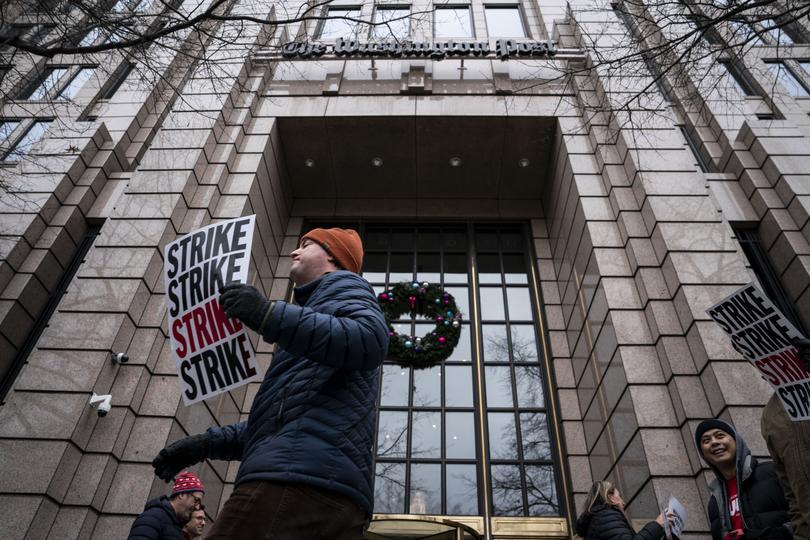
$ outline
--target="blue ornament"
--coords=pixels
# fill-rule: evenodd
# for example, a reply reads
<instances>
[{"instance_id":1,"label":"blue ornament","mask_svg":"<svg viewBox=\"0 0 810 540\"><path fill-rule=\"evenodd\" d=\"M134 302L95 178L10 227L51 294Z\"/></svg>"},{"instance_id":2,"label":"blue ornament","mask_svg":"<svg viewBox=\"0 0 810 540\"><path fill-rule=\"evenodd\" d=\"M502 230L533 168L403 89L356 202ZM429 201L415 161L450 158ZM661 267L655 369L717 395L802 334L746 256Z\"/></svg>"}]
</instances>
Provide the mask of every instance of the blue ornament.
<instances>
[{"instance_id":1,"label":"blue ornament","mask_svg":"<svg viewBox=\"0 0 810 540\"><path fill-rule=\"evenodd\" d=\"M412 288L417 289L419 288L419 284L417 282L413 282L415 283L412 283Z\"/></svg>"},{"instance_id":2,"label":"blue ornament","mask_svg":"<svg viewBox=\"0 0 810 540\"><path fill-rule=\"evenodd\" d=\"M409 349L412 348L413 344L410 340L406 340L404 344L405 348Z\"/></svg>"},{"instance_id":3,"label":"blue ornament","mask_svg":"<svg viewBox=\"0 0 810 540\"><path fill-rule=\"evenodd\" d=\"M441 302L442 301L438 298L435 299L435 304L440 304Z\"/></svg>"},{"instance_id":4,"label":"blue ornament","mask_svg":"<svg viewBox=\"0 0 810 540\"><path fill-rule=\"evenodd\" d=\"M453 312L451 311L447 311L447 317L452 318L453 316Z\"/></svg>"},{"instance_id":5,"label":"blue ornament","mask_svg":"<svg viewBox=\"0 0 810 540\"><path fill-rule=\"evenodd\" d=\"M445 320L444 323L444 325L449 325L450 323L450 321Z\"/></svg>"}]
</instances>

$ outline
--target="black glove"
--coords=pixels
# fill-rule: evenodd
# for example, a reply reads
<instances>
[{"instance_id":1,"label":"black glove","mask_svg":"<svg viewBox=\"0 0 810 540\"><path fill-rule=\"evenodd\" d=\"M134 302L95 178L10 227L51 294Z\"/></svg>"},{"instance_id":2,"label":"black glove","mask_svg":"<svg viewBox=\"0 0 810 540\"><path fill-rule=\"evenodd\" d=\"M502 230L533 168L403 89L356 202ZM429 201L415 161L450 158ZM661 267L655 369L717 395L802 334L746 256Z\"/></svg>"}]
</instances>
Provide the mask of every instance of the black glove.
<instances>
[{"instance_id":1,"label":"black glove","mask_svg":"<svg viewBox=\"0 0 810 540\"><path fill-rule=\"evenodd\" d=\"M198 434L181 439L162 449L152 462L156 476L168 482L174 478L180 471L189 466L204 460L207 456L208 446L208 438L207 434Z\"/></svg>"},{"instance_id":2,"label":"black glove","mask_svg":"<svg viewBox=\"0 0 810 540\"><path fill-rule=\"evenodd\" d=\"M268 313L271 308L272 302L265 298L263 294L254 287L246 284L232 283L221 288L220 304L228 317L240 319L248 328L261 333L261 326L266 320Z\"/></svg>"}]
</instances>

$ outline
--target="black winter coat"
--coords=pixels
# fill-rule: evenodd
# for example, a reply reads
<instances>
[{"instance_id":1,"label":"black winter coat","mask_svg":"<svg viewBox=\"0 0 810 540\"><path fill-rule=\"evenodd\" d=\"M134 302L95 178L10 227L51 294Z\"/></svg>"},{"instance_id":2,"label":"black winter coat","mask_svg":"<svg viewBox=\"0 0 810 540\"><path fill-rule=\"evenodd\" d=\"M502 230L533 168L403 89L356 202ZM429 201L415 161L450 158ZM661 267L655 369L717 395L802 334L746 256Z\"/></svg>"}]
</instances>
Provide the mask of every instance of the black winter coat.
<instances>
[{"instance_id":1,"label":"black winter coat","mask_svg":"<svg viewBox=\"0 0 810 540\"><path fill-rule=\"evenodd\" d=\"M145 510L135 519L127 540L184 540L181 532L182 528L175 511L167 496L161 496L160 498L151 500L145 505Z\"/></svg>"},{"instance_id":2,"label":"black winter coat","mask_svg":"<svg viewBox=\"0 0 810 540\"><path fill-rule=\"evenodd\" d=\"M759 462L751 456L748 466L743 468L743 473L748 473L743 482L742 489L738 489L738 497L747 537L767 539L790 538L788 507L781 484L778 479L772 462ZM708 511L713 540L722 540L726 533L723 523L725 517L721 515L717 500L718 494L726 500L725 485L719 482L711 489L714 493L708 505Z\"/></svg>"},{"instance_id":3,"label":"black winter coat","mask_svg":"<svg viewBox=\"0 0 810 540\"><path fill-rule=\"evenodd\" d=\"M636 534L623 512L611 506L603 505L597 505L592 508L590 513L585 513L577 520L576 529L577 535L588 540L658 540L664 536L664 528L654 521L648 523Z\"/></svg>"},{"instance_id":4,"label":"black winter coat","mask_svg":"<svg viewBox=\"0 0 810 540\"><path fill-rule=\"evenodd\" d=\"M736 475L738 482L738 496L746 538L763 540L788 539L792 537L788 504L772 462L759 462L754 458L742 437L732 429L730 434L734 436L736 443ZM731 528L725 479L717 468L709 464L716 477L710 484L709 488L712 494L708 506L708 512L713 540L723 540Z\"/></svg>"}]
</instances>

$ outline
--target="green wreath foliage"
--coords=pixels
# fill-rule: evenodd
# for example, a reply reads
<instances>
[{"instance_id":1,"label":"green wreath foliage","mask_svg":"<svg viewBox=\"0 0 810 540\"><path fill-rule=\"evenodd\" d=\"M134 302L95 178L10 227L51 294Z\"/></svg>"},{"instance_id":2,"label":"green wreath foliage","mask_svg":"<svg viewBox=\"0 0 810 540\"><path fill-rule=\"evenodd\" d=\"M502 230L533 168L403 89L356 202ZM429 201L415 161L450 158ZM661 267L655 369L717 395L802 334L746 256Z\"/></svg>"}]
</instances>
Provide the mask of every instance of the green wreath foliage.
<instances>
[{"instance_id":1,"label":"green wreath foliage","mask_svg":"<svg viewBox=\"0 0 810 540\"><path fill-rule=\"evenodd\" d=\"M388 359L402 366L410 366L418 369L432 366L447 359L457 345L461 334L461 315L452 296L437 285L414 282L402 282L378 295L378 301L388 324L390 341L388 352ZM436 324L435 328L423 337L398 334L391 323L407 313L423 316Z\"/></svg>"}]
</instances>

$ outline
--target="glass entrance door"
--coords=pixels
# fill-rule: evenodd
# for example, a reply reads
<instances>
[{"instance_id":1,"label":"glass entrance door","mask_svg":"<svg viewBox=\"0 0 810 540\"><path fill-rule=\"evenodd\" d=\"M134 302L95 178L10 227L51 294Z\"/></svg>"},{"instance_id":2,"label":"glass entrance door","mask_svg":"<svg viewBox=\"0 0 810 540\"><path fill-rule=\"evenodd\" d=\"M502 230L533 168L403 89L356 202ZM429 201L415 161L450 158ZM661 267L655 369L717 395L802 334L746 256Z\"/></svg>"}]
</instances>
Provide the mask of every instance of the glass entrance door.
<instances>
[{"instance_id":1,"label":"glass entrance door","mask_svg":"<svg viewBox=\"0 0 810 540\"><path fill-rule=\"evenodd\" d=\"M548 370L528 239L523 224L382 224L366 223L359 227L366 249L363 274L379 293L402 281L439 284L454 297L464 317L460 342L446 362L418 370L386 362L383 367L376 447L375 514L449 516L460 520L478 518L485 524L498 517L548 517L564 515L560 492L559 448L556 425L548 398ZM433 324L416 316L405 317L395 323L396 332L418 337L431 331Z\"/></svg>"}]
</instances>

